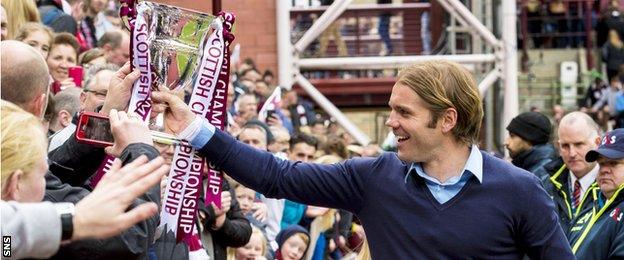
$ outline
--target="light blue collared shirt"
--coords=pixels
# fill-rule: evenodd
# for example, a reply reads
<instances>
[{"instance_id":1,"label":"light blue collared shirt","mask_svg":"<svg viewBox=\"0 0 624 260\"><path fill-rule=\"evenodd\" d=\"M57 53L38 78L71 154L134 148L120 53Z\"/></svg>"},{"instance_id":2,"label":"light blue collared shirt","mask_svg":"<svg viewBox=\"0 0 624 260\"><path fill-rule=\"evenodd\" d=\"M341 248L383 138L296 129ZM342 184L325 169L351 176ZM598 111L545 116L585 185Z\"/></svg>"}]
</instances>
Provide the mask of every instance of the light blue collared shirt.
<instances>
[{"instance_id":1,"label":"light blue collared shirt","mask_svg":"<svg viewBox=\"0 0 624 260\"><path fill-rule=\"evenodd\" d=\"M407 183L408 179L414 171L421 177L424 179L427 186L436 200L441 204L443 204L451 199L458 194L471 177L471 175L475 176L480 183L482 183L483 167L483 160L482 155L477 146L473 145L469 156L461 175L450 178L444 183L440 183L437 179L433 178L426 174L422 168L420 163L412 163L412 164L405 178L405 182Z\"/></svg>"}]
</instances>

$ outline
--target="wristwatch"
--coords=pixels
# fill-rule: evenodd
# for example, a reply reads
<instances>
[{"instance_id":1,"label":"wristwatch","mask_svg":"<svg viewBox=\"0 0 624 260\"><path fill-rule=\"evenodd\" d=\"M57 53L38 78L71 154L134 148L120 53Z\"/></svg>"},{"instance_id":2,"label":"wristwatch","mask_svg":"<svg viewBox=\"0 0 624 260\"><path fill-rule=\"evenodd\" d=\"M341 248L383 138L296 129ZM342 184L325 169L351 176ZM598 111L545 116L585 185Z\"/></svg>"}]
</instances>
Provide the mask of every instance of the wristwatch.
<instances>
[{"instance_id":1,"label":"wristwatch","mask_svg":"<svg viewBox=\"0 0 624 260\"><path fill-rule=\"evenodd\" d=\"M59 215L61 222L61 228L62 232L61 237L61 241L70 240L73 235L73 225L74 207L74 203L54 203L56 210Z\"/></svg>"}]
</instances>

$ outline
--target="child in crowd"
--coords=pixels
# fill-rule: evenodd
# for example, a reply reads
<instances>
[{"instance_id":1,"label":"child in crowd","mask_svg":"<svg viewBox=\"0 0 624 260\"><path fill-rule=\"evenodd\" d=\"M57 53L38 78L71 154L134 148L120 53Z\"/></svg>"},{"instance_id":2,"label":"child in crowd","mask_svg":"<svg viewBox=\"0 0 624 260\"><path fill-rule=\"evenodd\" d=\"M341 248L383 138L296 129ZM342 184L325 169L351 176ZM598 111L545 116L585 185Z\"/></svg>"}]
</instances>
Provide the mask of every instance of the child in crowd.
<instances>
[{"instance_id":1,"label":"child in crowd","mask_svg":"<svg viewBox=\"0 0 624 260\"><path fill-rule=\"evenodd\" d=\"M310 243L310 237L308 231L302 227L298 225L293 225L281 230L279 234L277 235L276 240L278 244L278 249L275 256L275 259L280 260L299 260L304 257Z\"/></svg>"},{"instance_id":2,"label":"child in crowd","mask_svg":"<svg viewBox=\"0 0 624 260\"><path fill-rule=\"evenodd\" d=\"M253 259L257 260L262 259L266 259L265 256L267 252L267 240L265 236L261 230L254 226L252 226L252 233L248 243L245 246L237 248L229 248L228 253L227 260L240 260Z\"/></svg>"}]
</instances>

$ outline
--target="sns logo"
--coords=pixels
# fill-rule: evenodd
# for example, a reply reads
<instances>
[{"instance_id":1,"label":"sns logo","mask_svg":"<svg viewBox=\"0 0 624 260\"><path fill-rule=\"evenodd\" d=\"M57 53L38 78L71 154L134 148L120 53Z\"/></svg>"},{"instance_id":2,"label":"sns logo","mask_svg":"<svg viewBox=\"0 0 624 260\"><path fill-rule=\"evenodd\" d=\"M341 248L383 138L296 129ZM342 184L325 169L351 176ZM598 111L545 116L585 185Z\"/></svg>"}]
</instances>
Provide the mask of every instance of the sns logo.
<instances>
[{"instance_id":1,"label":"sns logo","mask_svg":"<svg viewBox=\"0 0 624 260\"><path fill-rule=\"evenodd\" d=\"M624 213L621 212L620 208L616 208L608 215L615 220L615 221L620 222Z\"/></svg>"},{"instance_id":2,"label":"sns logo","mask_svg":"<svg viewBox=\"0 0 624 260\"><path fill-rule=\"evenodd\" d=\"M602 145L610 145L615 143L616 141L616 136L606 136L602 139L601 144Z\"/></svg>"}]
</instances>

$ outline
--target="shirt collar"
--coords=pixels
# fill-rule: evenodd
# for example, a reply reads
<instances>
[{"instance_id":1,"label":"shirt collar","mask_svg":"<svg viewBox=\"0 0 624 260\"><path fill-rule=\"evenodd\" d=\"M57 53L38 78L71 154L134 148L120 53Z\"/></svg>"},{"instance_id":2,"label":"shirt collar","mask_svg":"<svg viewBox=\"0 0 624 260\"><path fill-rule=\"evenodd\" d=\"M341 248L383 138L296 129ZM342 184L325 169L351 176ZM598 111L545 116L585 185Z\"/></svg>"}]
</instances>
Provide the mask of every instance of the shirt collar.
<instances>
[{"instance_id":1,"label":"shirt collar","mask_svg":"<svg viewBox=\"0 0 624 260\"><path fill-rule=\"evenodd\" d=\"M470 154L468 158L460 176L453 177L446 182L446 184L453 184L458 182L461 176L463 176L467 172L475 176L480 183L482 183L483 169L483 159L482 155L480 151L476 145L472 145ZM412 172L416 172L420 176L431 181L438 182L438 181L431 177L427 175L421 167L420 163L412 163L405 178L406 183L408 179Z\"/></svg>"},{"instance_id":2,"label":"shirt collar","mask_svg":"<svg viewBox=\"0 0 624 260\"><path fill-rule=\"evenodd\" d=\"M579 179L578 179L580 183L581 187L581 191L584 195L584 192L588 190L588 189L595 181L598 174L599 169L599 165L597 163L594 168L584 176ZM574 187L574 183L577 179L575 175L570 171L569 173L570 179L569 185L570 187L570 191L573 191Z\"/></svg>"}]
</instances>

